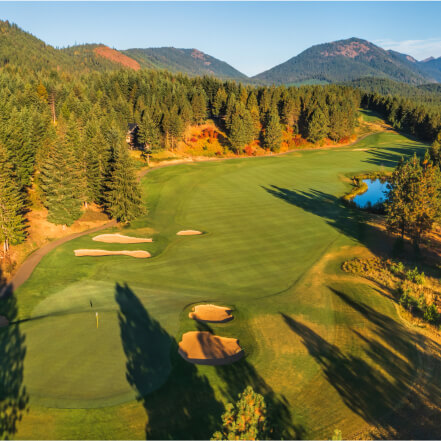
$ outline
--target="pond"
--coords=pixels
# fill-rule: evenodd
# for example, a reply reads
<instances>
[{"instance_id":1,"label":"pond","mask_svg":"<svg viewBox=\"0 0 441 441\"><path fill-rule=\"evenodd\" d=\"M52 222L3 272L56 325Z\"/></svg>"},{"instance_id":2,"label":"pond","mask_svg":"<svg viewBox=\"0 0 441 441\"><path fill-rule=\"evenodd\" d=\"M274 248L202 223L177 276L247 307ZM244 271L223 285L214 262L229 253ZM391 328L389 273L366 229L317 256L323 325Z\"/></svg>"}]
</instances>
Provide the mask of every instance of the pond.
<instances>
[{"instance_id":1,"label":"pond","mask_svg":"<svg viewBox=\"0 0 441 441\"><path fill-rule=\"evenodd\" d=\"M381 182L380 179L370 180L371 179L366 179L362 181L367 184L368 190L362 194L360 194L354 197L353 200L357 207L362 208L366 208L370 206L374 206L382 203L385 199L385 193L387 190L387 181Z\"/></svg>"}]
</instances>

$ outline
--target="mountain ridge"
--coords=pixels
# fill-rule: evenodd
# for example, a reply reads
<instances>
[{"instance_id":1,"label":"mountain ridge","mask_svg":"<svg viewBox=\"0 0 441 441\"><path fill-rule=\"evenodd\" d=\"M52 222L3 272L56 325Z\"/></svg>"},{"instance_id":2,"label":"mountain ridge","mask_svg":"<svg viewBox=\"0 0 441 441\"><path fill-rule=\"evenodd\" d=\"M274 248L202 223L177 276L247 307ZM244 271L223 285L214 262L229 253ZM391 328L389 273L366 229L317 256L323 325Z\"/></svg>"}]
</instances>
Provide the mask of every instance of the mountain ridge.
<instances>
[{"instance_id":1,"label":"mountain ridge","mask_svg":"<svg viewBox=\"0 0 441 441\"><path fill-rule=\"evenodd\" d=\"M248 83L261 84L289 85L338 83L356 80L362 78L382 78L414 85L441 83L441 58L430 57L420 61L409 55L390 50L386 50L366 40L354 37L344 40L314 45L282 63L254 76L249 77L224 61L218 59L195 48L190 49L170 47L136 48L118 50L102 44L85 44L61 48L55 48L15 25L0 19L0 67L11 63L36 70L44 68L78 71L109 70L123 68L138 70L142 68L165 70L175 73L181 73L191 76L211 75L226 80L234 80Z\"/></svg>"},{"instance_id":2,"label":"mountain ridge","mask_svg":"<svg viewBox=\"0 0 441 441\"><path fill-rule=\"evenodd\" d=\"M433 61L421 63L411 56L397 52L386 50L366 40L354 37L348 39L315 45L282 63L266 71L252 77L252 79L266 83L279 84L288 84L301 81L314 80L333 82L349 81L364 77L371 77L386 78L412 84L421 84L441 81L438 77L437 66L430 65Z\"/></svg>"}]
</instances>

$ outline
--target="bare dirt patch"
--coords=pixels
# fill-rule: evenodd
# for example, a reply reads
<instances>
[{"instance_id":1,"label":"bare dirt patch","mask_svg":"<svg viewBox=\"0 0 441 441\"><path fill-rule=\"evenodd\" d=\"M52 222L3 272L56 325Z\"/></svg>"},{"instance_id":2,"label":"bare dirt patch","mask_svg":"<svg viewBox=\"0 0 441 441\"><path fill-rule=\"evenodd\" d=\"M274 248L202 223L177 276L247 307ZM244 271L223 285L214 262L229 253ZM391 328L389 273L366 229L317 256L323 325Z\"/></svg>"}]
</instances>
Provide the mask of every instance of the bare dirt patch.
<instances>
[{"instance_id":1,"label":"bare dirt patch","mask_svg":"<svg viewBox=\"0 0 441 441\"><path fill-rule=\"evenodd\" d=\"M79 250L74 250L75 256L79 257L88 256L93 256L97 257L101 256L122 255L138 258L148 258L152 255L146 251L140 250L133 251L125 250L117 251L113 251L94 249L77 249Z\"/></svg>"},{"instance_id":2,"label":"bare dirt patch","mask_svg":"<svg viewBox=\"0 0 441 441\"><path fill-rule=\"evenodd\" d=\"M0 316L0 327L5 327L9 325L9 320L4 316Z\"/></svg>"},{"instance_id":3,"label":"bare dirt patch","mask_svg":"<svg viewBox=\"0 0 441 441\"><path fill-rule=\"evenodd\" d=\"M140 66L137 61L127 56L116 50L110 48L106 46L100 46L93 49L96 55L107 59L111 61L122 65L130 68L134 70L139 70Z\"/></svg>"},{"instance_id":4,"label":"bare dirt patch","mask_svg":"<svg viewBox=\"0 0 441 441\"><path fill-rule=\"evenodd\" d=\"M198 235L202 234L202 232L201 231L193 230L182 230L177 233L178 236Z\"/></svg>"},{"instance_id":5,"label":"bare dirt patch","mask_svg":"<svg viewBox=\"0 0 441 441\"><path fill-rule=\"evenodd\" d=\"M186 333L182 336L182 340L179 344L178 353L187 361L194 364L211 365L221 365L233 363L243 357L244 353L243 349L241 348L237 339L216 336L207 331L192 331Z\"/></svg>"},{"instance_id":6,"label":"bare dirt patch","mask_svg":"<svg viewBox=\"0 0 441 441\"><path fill-rule=\"evenodd\" d=\"M104 234L96 236L93 239L94 241L108 243L123 243L127 244L136 243L144 243L154 241L150 238L142 238L127 236L116 233L114 234Z\"/></svg>"},{"instance_id":7,"label":"bare dirt patch","mask_svg":"<svg viewBox=\"0 0 441 441\"><path fill-rule=\"evenodd\" d=\"M189 318L202 322L209 322L222 323L227 322L233 319L230 308L209 304L203 305L198 305L194 307L192 312L189 313Z\"/></svg>"}]
</instances>

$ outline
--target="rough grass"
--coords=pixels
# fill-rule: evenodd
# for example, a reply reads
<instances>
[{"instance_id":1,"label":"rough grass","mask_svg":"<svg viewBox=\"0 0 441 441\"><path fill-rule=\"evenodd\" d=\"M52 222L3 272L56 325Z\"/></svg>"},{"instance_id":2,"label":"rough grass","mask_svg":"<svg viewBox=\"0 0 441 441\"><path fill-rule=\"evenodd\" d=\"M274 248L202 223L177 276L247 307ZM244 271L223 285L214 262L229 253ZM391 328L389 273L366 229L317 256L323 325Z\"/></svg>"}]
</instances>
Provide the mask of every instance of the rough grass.
<instances>
[{"instance_id":1,"label":"rough grass","mask_svg":"<svg viewBox=\"0 0 441 441\"><path fill-rule=\"evenodd\" d=\"M340 198L351 186L337 176L391 168L401 156L422 150L422 145L391 132L367 137L356 146L334 150L306 151L293 155L182 165L153 171L143 179L148 215L120 233L137 235L141 229L154 229L154 243L133 246L153 253L151 259L140 260L117 257L76 259L72 250L91 246L91 237L84 237L63 245L45 257L26 284L17 291L21 320L20 329L26 336L25 383L31 397L30 413L21 421L18 438L207 439L215 431L225 402L234 400L247 384L264 394L274 414L277 429L273 437L330 437L337 426L347 438L372 425L394 433L408 420L395 414L398 407L410 411L424 405L422 396L413 394L412 409L405 403L415 382L424 388L426 379L420 377L426 366L438 366L429 372L439 372L439 360L425 352L421 336L403 324L392 301L355 277L344 274L340 268L355 246L376 253L388 246L381 233L361 222L365 214L344 206ZM185 331L210 329L218 335L238 338L247 357L231 366L196 366L186 363L177 353L177 344ZM210 302L232 306L235 320L222 324L200 324L187 318L193 304ZM178 237L176 231L190 228L208 232L202 236ZM435 438L436 418L424 426ZM428 395L439 390L440 380L434 377ZM425 435L416 423L409 436ZM94 312L100 313L100 327L96 329ZM119 244L104 244L107 250L119 249ZM147 394L135 401L137 393Z\"/></svg>"}]
</instances>

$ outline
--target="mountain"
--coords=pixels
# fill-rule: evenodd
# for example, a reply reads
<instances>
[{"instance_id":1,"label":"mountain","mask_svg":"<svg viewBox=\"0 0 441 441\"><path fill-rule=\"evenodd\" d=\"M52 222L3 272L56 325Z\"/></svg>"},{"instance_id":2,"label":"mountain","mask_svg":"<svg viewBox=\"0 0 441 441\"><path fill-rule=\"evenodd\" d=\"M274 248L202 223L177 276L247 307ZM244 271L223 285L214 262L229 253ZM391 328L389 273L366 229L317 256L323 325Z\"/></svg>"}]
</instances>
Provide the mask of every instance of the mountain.
<instances>
[{"instance_id":1,"label":"mountain","mask_svg":"<svg viewBox=\"0 0 441 441\"><path fill-rule=\"evenodd\" d=\"M287 84L310 81L327 82L343 82L365 77L385 78L412 84L422 84L437 81L436 67L432 66L433 60L425 63L419 62L410 56L396 52L383 49L365 40L354 38L317 45L312 47L283 63L253 77L253 79L264 83Z\"/></svg>"},{"instance_id":2,"label":"mountain","mask_svg":"<svg viewBox=\"0 0 441 441\"><path fill-rule=\"evenodd\" d=\"M211 75L219 78L257 84L305 84L346 82L364 78L387 79L415 85L431 83L441 83L441 58L430 57L422 61L418 61L411 56L383 49L365 40L354 38L313 46L285 62L251 78L240 72L227 63L217 59L196 49L179 49L172 47L133 49L118 51L102 44L86 44L60 49L54 48L9 22L0 20L0 67L10 64L33 70L50 69L72 72L102 71L124 68L136 70L144 68L169 70L174 73L179 72L192 76Z\"/></svg>"},{"instance_id":3,"label":"mountain","mask_svg":"<svg viewBox=\"0 0 441 441\"><path fill-rule=\"evenodd\" d=\"M85 44L59 49L54 48L31 34L24 31L14 24L0 20L0 67L10 64L34 70L49 69L64 70L69 72L98 70L99 71L126 68L136 70L141 68L164 69L173 72L181 72L191 76L206 75L212 75L224 79L248 80L246 76L226 63L195 49L156 48L146 49L131 49L124 51L118 51L102 44Z\"/></svg>"},{"instance_id":4,"label":"mountain","mask_svg":"<svg viewBox=\"0 0 441 441\"><path fill-rule=\"evenodd\" d=\"M163 48L129 49L122 52L135 60L143 67L169 70L174 73L179 72L194 76L212 75L222 79L231 79L246 80L248 77L231 66L227 63L217 59L196 49L180 49L172 47L161 47Z\"/></svg>"},{"instance_id":5,"label":"mountain","mask_svg":"<svg viewBox=\"0 0 441 441\"><path fill-rule=\"evenodd\" d=\"M57 49L45 43L36 37L24 31L14 24L11 24L7 21L0 21L0 67L10 64L26 69L30 69L36 71L43 69L51 69L62 70L70 72L85 71L97 71L118 69L124 66L133 68L133 64L131 66L127 66L127 61L128 57L103 45L91 44L82 45L61 49ZM135 60L130 61L135 64L139 66Z\"/></svg>"},{"instance_id":6,"label":"mountain","mask_svg":"<svg viewBox=\"0 0 441 441\"><path fill-rule=\"evenodd\" d=\"M430 57L430 58L423 61L419 63L420 67L422 71L436 79L437 81L441 83L441 57L437 58Z\"/></svg>"},{"instance_id":7,"label":"mountain","mask_svg":"<svg viewBox=\"0 0 441 441\"><path fill-rule=\"evenodd\" d=\"M69 55L69 56L76 66L81 66L84 68L96 66L96 68L101 67L101 68L106 67L110 69L125 67L134 70L138 70L141 68L138 62L117 50L101 44L85 44L62 49L60 50Z\"/></svg>"}]
</instances>

